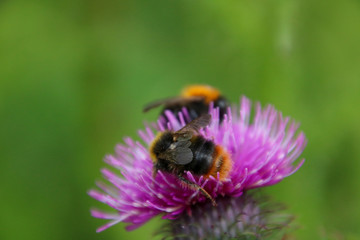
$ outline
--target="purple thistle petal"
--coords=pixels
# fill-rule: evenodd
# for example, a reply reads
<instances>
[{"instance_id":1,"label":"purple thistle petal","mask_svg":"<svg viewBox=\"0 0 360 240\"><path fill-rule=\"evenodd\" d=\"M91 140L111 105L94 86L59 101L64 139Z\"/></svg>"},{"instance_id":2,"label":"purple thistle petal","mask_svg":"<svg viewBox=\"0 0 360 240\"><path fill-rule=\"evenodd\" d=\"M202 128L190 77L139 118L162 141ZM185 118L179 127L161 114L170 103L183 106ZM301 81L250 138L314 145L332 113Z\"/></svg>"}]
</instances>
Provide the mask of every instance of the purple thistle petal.
<instances>
[{"instance_id":1,"label":"purple thistle petal","mask_svg":"<svg viewBox=\"0 0 360 240\"><path fill-rule=\"evenodd\" d=\"M234 107L228 109L221 124L219 118L219 110L210 105L209 112L212 116L212 121L206 128L201 130L200 134L225 148L230 155L233 163L232 169L227 179L220 181L219 172L216 178L212 176L206 179L202 176L195 176L190 172L186 172L187 179L202 187L215 199L220 196L237 197L241 196L245 190L272 185L295 172L300 168L305 160L301 160L298 164L293 165L306 146L306 139L302 131L296 136L299 125L275 110L271 105L262 108L260 104L256 104L253 123L250 123L251 103L246 97L242 97L239 111ZM198 191L185 186L173 175L159 171L155 179L152 177L153 165L148 149L155 136L152 128L146 125L145 130L137 131L145 145L128 137L124 139L125 144L116 145L115 155L105 156L105 162L114 168L115 172L105 169L100 170L104 177L112 186L97 182L98 187L104 192L91 190L87 193L95 199L117 210L113 215L96 210L90 211L94 217L112 220L107 224L101 227L96 231L101 231L119 222L131 223L126 229L133 230L157 215L163 214L163 218L174 219L184 212L191 214L191 205L209 200ZM188 110L184 108L176 117L169 111L164 111L169 123L159 118L155 131L162 131L166 129L177 130L184 126L189 120Z\"/></svg>"}]
</instances>

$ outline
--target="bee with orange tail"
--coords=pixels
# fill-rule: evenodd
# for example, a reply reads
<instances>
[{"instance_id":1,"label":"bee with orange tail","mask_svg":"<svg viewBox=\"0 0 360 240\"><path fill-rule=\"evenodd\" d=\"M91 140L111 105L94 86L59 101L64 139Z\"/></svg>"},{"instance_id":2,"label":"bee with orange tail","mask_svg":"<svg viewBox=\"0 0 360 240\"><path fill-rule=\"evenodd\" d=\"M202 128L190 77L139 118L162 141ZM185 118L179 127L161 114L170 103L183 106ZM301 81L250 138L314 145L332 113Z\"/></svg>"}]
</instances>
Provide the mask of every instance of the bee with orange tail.
<instances>
[{"instance_id":1,"label":"bee with orange tail","mask_svg":"<svg viewBox=\"0 0 360 240\"><path fill-rule=\"evenodd\" d=\"M209 125L212 117L208 114L204 114L189 123L178 131L171 131L167 130L159 133L150 146L150 154L154 164L154 179L158 170L169 173L174 174L181 182L190 187L198 190L205 196L212 201L212 205L216 206L216 202L205 189L190 181L184 177L184 171L189 171L193 174L207 178L211 176L217 178L217 174L219 173L220 180L226 179L232 167L232 162L230 156L222 146L216 144L212 141L205 138L199 134L199 130Z\"/></svg>"},{"instance_id":2,"label":"bee with orange tail","mask_svg":"<svg viewBox=\"0 0 360 240\"><path fill-rule=\"evenodd\" d=\"M225 97L222 96L218 90L210 86L206 85L192 85L185 88L180 96L164 99L152 102L150 104L146 105L143 111L146 112L154 108L165 105L160 115L166 117L164 113L166 110L170 110L175 116L178 116L178 113L182 111L182 108L187 108L190 117L190 121L204 114L208 114L210 102L213 102L214 106L219 108L220 116L220 121L222 121L223 117L226 112L229 105Z\"/></svg>"}]
</instances>

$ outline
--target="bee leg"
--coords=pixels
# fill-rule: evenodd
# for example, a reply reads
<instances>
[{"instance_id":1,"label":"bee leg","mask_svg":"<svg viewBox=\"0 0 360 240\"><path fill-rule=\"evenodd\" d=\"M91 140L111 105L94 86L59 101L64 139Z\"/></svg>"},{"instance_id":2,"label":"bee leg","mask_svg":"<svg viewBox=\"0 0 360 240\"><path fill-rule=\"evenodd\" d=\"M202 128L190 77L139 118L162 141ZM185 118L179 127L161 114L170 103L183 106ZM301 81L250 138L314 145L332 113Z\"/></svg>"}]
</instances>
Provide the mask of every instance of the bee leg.
<instances>
[{"instance_id":1,"label":"bee leg","mask_svg":"<svg viewBox=\"0 0 360 240\"><path fill-rule=\"evenodd\" d=\"M153 171L152 175L153 179L155 179L157 175L158 169L154 168Z\"/></svg>"},{"instance_id":2,"label":"bee leg","mask_svg":"<svg viewBox=\"0 0 360 240\"><path fill-rule=\"evenodd\" d=\"M199 190L204 196L211 200L213 206L217 206L216 202L207 191L198 185L192 182L180 175L178 176L179 180L180 180L188 186L195 189Z\"/></svg>"}]
</instances>

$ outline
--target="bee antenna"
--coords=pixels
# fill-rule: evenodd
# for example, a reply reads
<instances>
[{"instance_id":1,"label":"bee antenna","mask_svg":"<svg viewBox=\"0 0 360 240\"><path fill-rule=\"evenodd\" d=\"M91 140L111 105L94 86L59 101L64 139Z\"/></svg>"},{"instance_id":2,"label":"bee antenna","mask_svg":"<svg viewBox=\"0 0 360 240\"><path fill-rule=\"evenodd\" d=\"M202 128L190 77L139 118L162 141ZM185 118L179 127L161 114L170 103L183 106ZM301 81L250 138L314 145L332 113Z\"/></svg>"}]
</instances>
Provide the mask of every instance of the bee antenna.
<instances>
[{"instance_id":1,"label":"bee antenna","mask_svg":"<svg viewBox=\"0 0 360 240\"><path fill-rule=\"evenodd\" d=\"M180 180L187 185L192 188L194 188L198 190L206 197L211 200L213 206L217 206L217 203L216 202L207 191L198 185L192 182L180 175L178 176L179 180Z\"/></svg>"}]
</instances>

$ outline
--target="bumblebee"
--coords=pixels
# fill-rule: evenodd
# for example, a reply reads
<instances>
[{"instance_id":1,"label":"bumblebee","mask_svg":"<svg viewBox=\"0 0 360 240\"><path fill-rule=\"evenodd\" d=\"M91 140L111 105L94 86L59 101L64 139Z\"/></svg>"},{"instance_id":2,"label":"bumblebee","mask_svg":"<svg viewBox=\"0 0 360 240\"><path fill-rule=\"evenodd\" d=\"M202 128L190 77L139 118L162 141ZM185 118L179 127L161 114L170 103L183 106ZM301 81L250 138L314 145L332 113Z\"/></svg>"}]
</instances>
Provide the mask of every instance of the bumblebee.
<instances>
[{"instance_id":1,"label":"bumblebee","mask_svg":"<svg viewBox=\"0 0 360 240\"><path fill-rule=\"evenodd\" d=\"M214 206L216 205L215 200L202 188L184 177L184 171L189 171L193 174L207 178L211 176L217 178L217 173L219 173L220 180L226 179L232 167L232 162L230 156L222 146L216 145L213 141L209 140L198 134L200 129L205 127L211 122L211 117L208 113L195 119L177 131L168 131L160 132L150 145L150 154L154 164L153 171L154 179L158 170L173 174L184 184L192 188L197 189L205 196L211 200Z\"/></svg>"},{"instance_id":2,"label":"bumblebee","mask_svg":"<svg viewBox=\"0 0 360 240\"><path fill-rule=\"evenodd\" d=\"M220 121L222 121L223 117L226 112L229 105L227 100L222 96L218 90L210 86L206 85L192 85L185 88L182 92L180 96L160 100L152 102L144 107L143 111L146 112L154 108L164 105L164 107L160 115L166 117L164 113L166 110L170 110L176 117L182 109L183 107L187 108L190 117L190 121L204 114L207 114L209 110L209 105L212 101L215 107L219 107L220 115Z\"/></svg>"}]
</instances>

